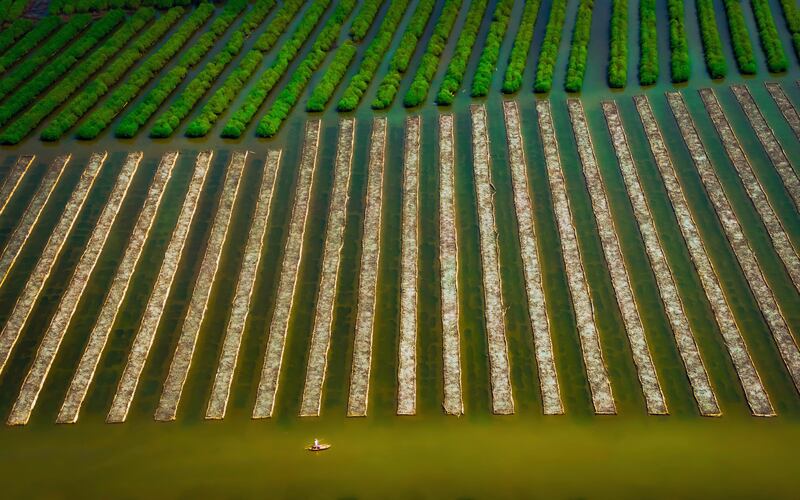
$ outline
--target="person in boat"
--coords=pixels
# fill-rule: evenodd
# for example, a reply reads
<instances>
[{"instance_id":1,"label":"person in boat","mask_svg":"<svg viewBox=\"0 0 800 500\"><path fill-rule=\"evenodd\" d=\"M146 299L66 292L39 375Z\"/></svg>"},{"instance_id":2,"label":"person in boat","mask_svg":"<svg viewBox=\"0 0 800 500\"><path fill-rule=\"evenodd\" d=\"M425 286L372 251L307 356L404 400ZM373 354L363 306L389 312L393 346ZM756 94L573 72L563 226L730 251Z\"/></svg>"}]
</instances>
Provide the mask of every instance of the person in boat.
<instances>
[{"instance_id":1,"label":"person in boat","mask_svg":"<svg viewBox=\"0 0 800 500\"><path fill-rule=\"evenodd\" d=\"M320 447L319 440L315 438L314 440L313 449L319 449Z\"/></svg>"}]
</instances>

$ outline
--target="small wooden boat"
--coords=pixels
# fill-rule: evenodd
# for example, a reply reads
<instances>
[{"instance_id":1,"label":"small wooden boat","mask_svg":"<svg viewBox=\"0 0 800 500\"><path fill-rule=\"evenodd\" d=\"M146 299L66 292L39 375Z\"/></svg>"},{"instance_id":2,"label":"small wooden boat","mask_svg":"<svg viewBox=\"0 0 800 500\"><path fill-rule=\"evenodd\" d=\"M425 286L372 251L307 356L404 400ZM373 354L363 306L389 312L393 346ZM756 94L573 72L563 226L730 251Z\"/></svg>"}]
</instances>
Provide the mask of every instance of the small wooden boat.
<instances>
[{"instance_id":1,"label":"small wooden boat","mask_svg":"<svg viewBox=\"0 0 800 500\"><path fill-rule=\"evenodd\" d=\"M315 439L314 444L311 444L313 445L307 447L306 450L314 452L323 451L328 449L332 447L331 446L330 444L323 443L319 443L319 441Z\"/></svg>"}]
</instances>

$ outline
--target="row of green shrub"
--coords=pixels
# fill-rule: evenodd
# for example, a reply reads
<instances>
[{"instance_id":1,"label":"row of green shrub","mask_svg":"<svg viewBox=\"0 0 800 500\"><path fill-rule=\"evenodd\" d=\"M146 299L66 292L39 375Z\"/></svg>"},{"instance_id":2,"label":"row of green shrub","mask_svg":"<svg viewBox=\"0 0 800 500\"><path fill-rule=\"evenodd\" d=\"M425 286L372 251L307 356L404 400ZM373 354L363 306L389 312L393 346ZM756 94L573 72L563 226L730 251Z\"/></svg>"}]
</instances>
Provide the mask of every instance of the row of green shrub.
<instances>
[{"instance_id":1,"label":"row of green shrub","mask_svg":"<svg viewBox=\"0 0 800 500\"><path fill-rule=\"evenodd\" d=\"M19 18L6 28L0 31L0 53L6 50L14 44L17 40L30 31L34 24L31 20L24 18Z\"/></svg>"},{"instance_id":2,"label":"row of green shrub","mask_svg":"<svg viewBox=\"0 0 800 500\"><path fill-rule=\"evenodd\" d=\"M0 23L7 21L14 21L20 18L20 17L24 12L30 0L2 0L0 3Z\"/></svg>"},{"instance_id":3,"label":"row of green shrub","mask_svg":"<svg viewBox=\"0 0 800 500\"><path fill-rule=\"evenodd\" d=\"M770 8L768 0L751 0L751 3L754 15L758 28L761 45L767 59L767 64L769 71L774 73L786 71L788 67L788 61L781 43L773 17Z\"/></svg>"},{"instance_id":4,"label":"row of green shrub","mask_svg":"<svg viewBox=\"0 0 800 500\"><path fill-rule=\"evenodd\" d=\"M150 26L127 48L118 56L91 82L63 108L41 133L41 139L47 141L54 141L59 139L62 135L79 121L123 76L133 65L144 57L152 46L156 44L182 16L185 11L180 7L175 7L161 16Z\"/></svg>"},{"instance_id":5,"label":"row of green shrub","mask_svg":"<svg viewBox=\"0 0 800 500\"><path fill-rule=\"evenodd\" d=\"M639 83L642 85L652 85L656 83L658 78L659 70L657 39L656 8L655 0L640 0L639 7L640 35L640 58L638 70Z\"/></svg>"},{"instance_id":6,"label":"row of green shrub","mask_svg":"<svg viewBox=\"0 0 800 500\"><path fill-rule=\"evenodd\" d=\"M487 0L472 0L463 26L441 84L436 99L437 104L444 105L451 105L456 94L459 90L465 74L467 65L475 43L487 5Z\"/></svg>"},{"instance_id":7,"label":"row of green shrub","mask_svg":"<svg viewBox=\"0 0 800 500\"><path fill-rule=\"evenodd\" d=\"M185 45L190 39L208 20L214 12L214 6L208 3L201 3L183 22L178 28L158 50L151 55L115 90L109 96L78 128L76 134L79 139L95 139L111 122L139 93L144 86L151 82L164 67Z\"/></svg>"},{"instance_id":8,"label":"row of green shrub","mask_svg":"<svg viewBox=\"0 0 800 500\"><path fill-rule=\"evenodd\" d=\"M168 9L177 6L187 6L200 3L201 0L76 0L50 0L49 7L50 14L72 14L76 12L88 12L105 11L111 9L137 9L141 7L154 7L160 9Z\"/></svg>"},{"instance_id":9,"label":"row of green shrub","mask_svg":"<svg viewBox=\"0 0 800 500\"><path fill-rule=\"evenodd\" d=\"M357 52L357 45L351 40L347 40L336 52L333 59L327 68L321 79L313 90L306 106L306 111L316 112L322 112L336 88L344 77Z\"/></svg>"},{"instance_id":10,"label":"row of green shrub","mask_svg":"<svg viewBox=\"0 0 800 500\"><path fill-rule=\"evenodd\" d=\"M757 70L752 44L741 4L739 0L724 0L731 42L739 70L742 74L755 74Z\"/></svg>"},{"instance_id":11,"label":"row of green shrub","mask_svg":"<svg viewBox=\"0 0 800 500\"><path fill-rule=\"evenodd\" d=\"M62 24L59 18L52 16L43 19L37 23L35 27L26 34L0 57L0 74L4 73L7 69L20 60L33 49L38 46L40 42L48 36Z\"/></svg>"},{"instance_id":12,"label":"row of green shrub","mask_svg":"<svg viewBox=\"0 0 800 500\"><path fill-rule=\"evenodd\" d=\"M477 67L473 76L471 95L474 97L486 96L490 89L492 78L495 73L500 51L508 24L512 8L514 4L513 0L500 0L495 9L492 20Z\"/></svg>"},{"instance_id":13,"label":"row of green shrub","mask_svg":"<svg viewBox=\"0 0 800 500\"><path fill-rule=\"evenodd\" d=\"M183 54L179 60L158 82L121 120L115 130L115 136L122 138L133 138L139 130L188 75L191 68L198 64L215 45L217 41L228 29L248 4L246 0L232 0L226 4L220 15L216 17L207 31Z\"/></svg>"},{"instance_id":14,"label":"row of green shrub","mask_svg":"<svg viewBox=\"0 0 800 500\"><path fill-rule=\"evenodd\" d=\"M35 100L37 96L59 80L66 73L96 45L124 20L126 14L118 9L110 12L101 19L93 23L89 29L76 41L54 59L35 76L19 88L0 108L0 125L7 123L11 118Z\"/></svg>"},{"instance_id":15,"label":"row of green shrub","mask_svg":"<svg viewBox=\"0 0 800 500\"><path fill-rule=\"evenodd\" d=\"M706 65L709 75L713 79L720 79L725 77L727 73L727 66L723 52L721 39L715 16L713 0L696 0L696 9L701 35Z\"/></svg>"},{"instance_id":16,"label":"row of green shrub","mask_svg":"<svg viewBox=\"0 0 800 500\"><path fill-rule=\"evenodd\" d=\"M337 106L338 111L351 111L355 109L372 81L385 54L391 44L398 27L406 12L408 5L408 0L393 0L379 28L378 33L370 43L362 58L357 71L348 83Z\"/></svg>"},{"instance_id":17,"label":"row of green shrub","mask_svg":"<svg viewBox=\"0 0 800 500\"><path fill-rule=\"evenodd\" d=\"M569 92L577 92L581 90L584 80L588 55L588 46L591 34L591 28L594 0L581 0L579 5L572 37L572 41L569 56L565 84L565 90Z\"/></svg>"},{"instance_id":18,"label":"row of green shrub","mask_svg":"<svg viewBox=\"0 0 800 500\"><path fill-rule=\"evenodd\" d=\"M59 106L66 102L73 93L77 90L97 71L109 60L122 50L125 45L154 17L155 11L151 8L142 8L133 14L122 26L106 39L102 46L87 57L83 58L79 64L63 78L42 98L38 99L36 103L20 117L10 124L0 136L0 144L17 144L22 140L43 120Z\"/></svg>"},{"instance_id":19,"label":"row of green shrub","mask_svg":"<svg viewBox=\"0 0 800 500\"><path fill-rule=\"evenodd\" d=\"M685 24L684 5L682 0L668 0L669 33L671 56L671 79L673 83L687 82L691 73L691 68Z\"/></svg>"},{"instance_id":20,"label":"row of green shrub","mask_svg":"<svg viewBox=\"0 0 800 500\"><path fill-rule=\"evenodd\" d=\"M171 136L185 117L192 111L197 103L208 91L223 71L241 51L248 32L242 31L243 26L223 48L203 69L172 102L169 107L156 120L150 132L150 137L165 138ZM303 4L303 0L292 0L284 3L256 41L253 48L246 53L242 60L223 84L212 96L203 109L204 114L208 109L224 111L250 76L260 64L266 52L272 48L291 20Z\"/></svg>"},{"instance_id":21,"label":"row of green shrub","mask_svg":"<svg viewBox=\"0 0 800 500\"><path fill-rule=\"evenodd\" d=\"M375 98L371 104L372 109L386 109L391 105L398 91L403 74L407 71L409 64L433 10L434 2L428 2L420 1L417 6L410 20L390 61L387 73L379 84ZM369 71L365 71L358 79L354 78L351 82L352 91L348 90L338 104L338 110L343 111L349 111L355 109L373 77L382 56L382 52L380 58L370 63L375 67ZM388 48L388 42L383 50L384 53Z\"/></svg>"},{"instance_id":22,"label":"row of green shrub","mask_svg":"<svg viewBox=\"0 0 800 500\"><path fill-rule=\"evenodd\" d=\"M505 74L502 91L509 94L517 92L521 88L524 71L530 49L536 21L539 9L541 4L541 0L530 0L526 1L520 25L516 35Z\"/></svg>"},{"instance_id":23,"label":"row of green shrub","mask_svg":"<svg viewBox=\"0 0 800 500\"><path fill-rule=\"evenodd\" d=\"M796 0L780 0L787 28L791 34L793 46L797 57L800 58L800 9L795 1Z\"/></svg>"},{"instance_id":24,"label":"row of green shrub","mask_svg":"<svg viewBox=\"0 0 800 500\"><path fill-rule=\"evenodd\" d=\"M298 100L316 71L336 42L344 22L349 18L358 0L339 0L336 8L315 41L309 53L301 62L296 70L292 72L292 77L286 86L282 90L266 114L260 121L256 130L256 135L260 137L270 137L276 134ZM236 128L229 129L227 124L222 133L223 137L230 137L237 138L243 133L243 129Z\"/></svg>"},{"instance_id":25,"label":"row of green shrub","mask_svg":"<svg viewBox=\"0 0 800 500\"><path fill-rule=\"evenodd\" d=\"M544 38L542 42L538 60L534 89L535 92L548 92L552 87L554 72L554 67L557 61L563 28L566 16L566 12L567 0L554 0L552 4Z\"/></svg>"},{"instance_id":26,"label":"row of green shrub","mask_svg":"<svg viewBox=\"0 0 800 500\"><path fill-rule=\"evenodd\" d=\"M610 88L624 88L627 82L628 50L628 0L613 0L612 11L612 15L610 23L610 47L608 73L607 77Z\"/></svg>"},{"instance_id":27,"label":"row of green shrub","mask_svg":"<svg viewBox=\"0 0 800 500\"><path fill-rule=\"evenodd\" d=\"M445 48L461 6L461 0L446 0L441 14L434 28L434 32L428 42L426 50L422 57L411 84L404 97L404 107L414 107L424 103L427 97L431 81L434 77L438 68L441 55Z\"/></svg>"},{"instance_id":28,"label":"row of green shrub","mask_svg":"<svg viewBox=\"0 0 800 500\"><path fill-rule=\"evenodd\" d=\"M384 0L365 0L351 25L349 33L350 36L354 41L359 42L365 37L373 22L377 14L384 2Z\"/></svg>"},{"instance_id":29,"label":"row of green shrub","mask_svg":"<svg viewBox=\"0 0 800 500\"><path fill-rule=\"evenodd\" d=\"M243 132L251 121L273 87L287 71L289 66L321 20L331 0L315 0L307 10L290 39L281 47L270 66L261 75L245 98L245 102L236 111L226 125L227 130L239 129ZM202 110L201 115L190 123L185 134L190 137L198 137L205 136L210 130L213 123L226 108L216 108L208 109L210 102ZM232 91L238 92L241 87L237 85Z\"/></svg>"}]
</instances>

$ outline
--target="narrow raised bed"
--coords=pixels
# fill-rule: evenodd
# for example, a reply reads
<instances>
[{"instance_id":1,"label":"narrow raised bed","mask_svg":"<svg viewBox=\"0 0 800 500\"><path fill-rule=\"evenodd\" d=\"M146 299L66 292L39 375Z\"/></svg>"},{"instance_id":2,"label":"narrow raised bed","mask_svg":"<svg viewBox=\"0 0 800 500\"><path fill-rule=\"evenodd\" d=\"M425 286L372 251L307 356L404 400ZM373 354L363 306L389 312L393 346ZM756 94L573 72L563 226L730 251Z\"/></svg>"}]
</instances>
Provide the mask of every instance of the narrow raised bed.
<instances>
[{"instance_id":1,"label":"narrow raised bed","mask_svg":"<svg viewBox=\"0 0 800 500\"><path fill-rule=\"evenodd\" d=\"M14 166L4 180L2 186L0 186L0 214L1 216L13 196L23 177L27 173L28 169L35 159L35 155L22 155L17 160Z\"/></svg>"}]
</instances>

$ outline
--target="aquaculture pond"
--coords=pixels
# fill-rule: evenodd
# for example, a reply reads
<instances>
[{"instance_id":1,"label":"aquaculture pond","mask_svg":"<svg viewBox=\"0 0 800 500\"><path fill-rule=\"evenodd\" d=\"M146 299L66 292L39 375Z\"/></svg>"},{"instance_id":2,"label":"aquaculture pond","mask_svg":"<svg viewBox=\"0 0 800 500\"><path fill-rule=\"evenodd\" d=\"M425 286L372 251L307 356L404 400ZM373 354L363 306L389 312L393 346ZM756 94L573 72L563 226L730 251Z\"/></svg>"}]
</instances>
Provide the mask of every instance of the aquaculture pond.
<instances>
[{"instance_id":1,"label":"aquaculture pond","mask_svg":"<svg viewBox=\"0 0 800 500\"><path fill-rule=\"evenodd\" d=\"M352 63L323 113L305 112L305 104L333 57L328 53L274 138L256 137L256 119L237 140L219 136L257 79L250 79L204 138L188 138L182 132L202 111L196 106L167 140L148 137L157 112L132 140L114 136L124 111L95 139L39 140L47 119L22 142L0 148L0 181L6 184L27 154L35 156L0 212L0 356L0 416L11 425L0 427L0 469L6 497L171 497L472 498L523 497L561 498L794 497L800 485L795 464L800 435L800 183L800 128L792 129L800 102L800 66L778 0L769 0L789 69L770 74L751 8L742 2L758 70L754 76L739 75L726 26L724 1L713 1L729 71L725 79L709 79L694 2L684 2L691 73L687 83L671 84L667 0L656 0L659 78L646 88L637 83L639 1L629 1L627 87L609 90L607 70L611 1L595 1L582 92L563 91L573 24L582 2L569 0L551 92L534 95L535 68L552 1L542 0L519 93L502 94L503 74L527 3L513 3L488 96L470 97L470 87L497 2L488 2L460 91L449 107L433 102L468 16L467 1L459 9L424 104L409 109L401 103L447 1L437 1L391 108L370 109L391 58L384 57L355 112L338 112L336 105L359 66ZM263 74L299 22L294 16L254 73ZM385 1L353 58L359 62L392 3ZM386 52L392 55L418 4L411 1ZM284 88L312 47L309 41L274 87ZM177 88L178 93L222 47L217 42ZM38 198L46 201L22 241L20 228ZM323 453L305 451L315 437L333 446ZM348 42L352 15L343 24L335 48ZM124 107L135 110L157 78ZM245 40L242 54L253 48L263 23ZM143 236L137 257L131 258L132 234ZM266 98L257 119L276 101L276 90ZM111 318L101 342L100 312ZM326 22L342 2L333 2L322 17ZM231 64L201 102L234 70ZM106 297L113 288L121 294L114 305ZM59 178L49 172L66 160ZM646 204L635 203L637 185ZM126 279L119 272L133 262Z\"/></svg>"}]
</instances>

